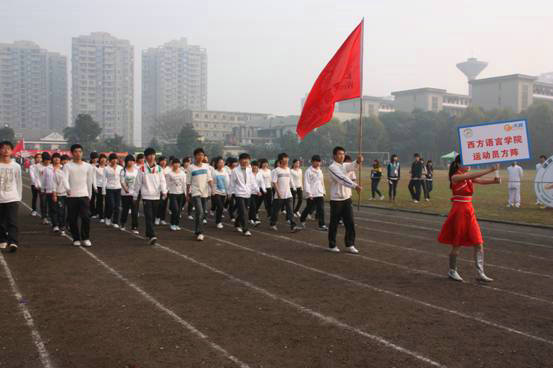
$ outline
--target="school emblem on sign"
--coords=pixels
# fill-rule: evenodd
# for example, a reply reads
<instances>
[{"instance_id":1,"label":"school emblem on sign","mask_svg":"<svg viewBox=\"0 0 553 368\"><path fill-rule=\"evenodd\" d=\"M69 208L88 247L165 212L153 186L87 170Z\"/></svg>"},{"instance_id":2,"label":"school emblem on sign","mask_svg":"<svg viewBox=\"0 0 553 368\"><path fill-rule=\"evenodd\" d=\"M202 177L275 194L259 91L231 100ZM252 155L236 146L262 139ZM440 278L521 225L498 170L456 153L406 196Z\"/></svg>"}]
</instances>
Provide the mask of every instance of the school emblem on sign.
<instances>
[{"instance_id":1,"label":"school emblem on sign","mask_svg":"<svg viewBox=\"0 0 553 368\"><path fill-rule=\"evenodd\" d=\"M473 136L473 132L471 128L465 128L467 129L463 129L463 136L466 138L472 138Z\"/></svg>"},{"instance_id":2,"label":"school emblem on sign","mask_svg":"<svg viewBox=\"0 0 553 368\"><path fill-rule=\"evenodd\" d=\"M534 184L536 196L539 202L548 207L553 207L553 189L545 189L545 187L553 183L553 155L547 159L540 170L536 173L535 182Z\"/></svg>"}]
</instances>

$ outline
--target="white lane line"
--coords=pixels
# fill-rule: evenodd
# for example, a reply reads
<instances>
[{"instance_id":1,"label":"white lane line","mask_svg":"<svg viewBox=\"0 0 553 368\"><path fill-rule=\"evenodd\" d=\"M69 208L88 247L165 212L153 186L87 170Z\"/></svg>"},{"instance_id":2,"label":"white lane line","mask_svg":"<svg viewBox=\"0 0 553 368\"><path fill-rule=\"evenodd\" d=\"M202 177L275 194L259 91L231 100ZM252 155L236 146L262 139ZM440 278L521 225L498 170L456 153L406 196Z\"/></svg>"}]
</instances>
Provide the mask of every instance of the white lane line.
<instances>
[{"instance_id":1,"label":"white lane line","mask_svg":"<svg viewBox=\"0 0 553 368\"><path fill-rule=\"evenodd\" d=\"M255 291L274 300L284 303L305 314L309 315L318 319L324 323L355 333L379 343L389 348L408 355L416 359L436 367L445 367L444 365L413 351L395 344L377 335L371 334L359 328L352 326L333 317L328 316L273 293L250 282L239 278L207 264L197 260L189 256L157 243L155 248L163 250L227 278L237 283ZM131 233L126 230L124 231L140 239L145 239L143 236ZM218 239L222 243L228 243L226 240ZM193 233L192 231L186 229L184 230ZM217 239L210 236L209 238Z\"/></svg>"},{"instance_id":2,"label":"white lane line","mask_svg":"<svg viewBox=\"0 0 553 368\"><path fill-rule=\"evenodd\" d=\"M425 270L419 269L375 258L359 254L354 257L376 263L384 264L393 267L405 270L409 272L424 274L441 278L445 277L444 275ZM517 292L486 285L479 283L480 284L464 283L467 285L484 288L494 291L504 293L547 304L553 305L553 301ZM250 230L253 232L265 235L271 237L273 237L314 248L325 249L326 251L327 247L304 241L281 235L277 235L258 230Z\"/></svg>"},{"instance_id":3,"label":"white lane line","mask_svg":"<svg viewBox=\"0 0 553 368\"><path fill-rule=\"evenodd\" d=\"M210 347L237 365L242 368L249 368L249 366L231 354L222 347L214 342L205 334L190 323L183 319L177 314L170 309L166 307L152 296L111 267L91 252L82 247L78 247L118 279L122 281L129 287L133 289L137 292L144 298L160 310L170 316L175 321L187 330L193 335L206 343ZM32 209L23 201L21 203L30 210ZM72 240L70 236L66 235L66 238Z\"/></svg>"},{"instance_id":4,"label":"white lane line","mask_svg":"<svg viewBox=\"0 0 553 368\"><path fill-rule=\"evenodd\" d=\"M363 221L397 226L414 229L429 231L439 233L440 229L423 226L408 224L404 224L397 222L393 222L374 219L362 217L357 217L354 219L359 219ZM544 244L541 244L530 242L491 236L488 235L487 238L508 243L526 245L538 247L553 250L553 246L549 246Z\"/></svg>"},{"instance_id":5,"label":"white lane line","mask_svg":"<svg viewBox=\"0 0 553 368\"><path fill-rule=\"evenodd\" d=\"M433 304L398 293L371 285L364 282L353 280L337 274L328 272L268 253L250 248L227 240L212 236L206 236L206 238L210 238L224 244L250 252L257 254L307 270L357 286L388 295L413 303L427 307L432 309L451 314L478 322L490 326L537 341L553 345L553 341L505 326L501 324L455 310ZM167 250L173 253L188 258L189 257L175 250L165 247L161 248ZM192 233L188 228L183 230ZM287 240L290 240L286 237L281 237ZM274 237L280 238L279 235Z\"/></svg>"},{"instance_id":6,"label":"white lane line","mask_svg":"<svg viewBox=\"0 0 553 368\"><path fill-rule=\"evenodd\" d=\"M0 262L2 265L9 282L12 292L17 302L19 308L29 329L30 329L33 342L38 352L41 363L44 368L53 368L54 366L51 360L43 340L35 324L30 311L24 303L23 301L23 297L17 285L10 269L5 259L3 254L0 253Z\"/></svg>"}]
</instances>

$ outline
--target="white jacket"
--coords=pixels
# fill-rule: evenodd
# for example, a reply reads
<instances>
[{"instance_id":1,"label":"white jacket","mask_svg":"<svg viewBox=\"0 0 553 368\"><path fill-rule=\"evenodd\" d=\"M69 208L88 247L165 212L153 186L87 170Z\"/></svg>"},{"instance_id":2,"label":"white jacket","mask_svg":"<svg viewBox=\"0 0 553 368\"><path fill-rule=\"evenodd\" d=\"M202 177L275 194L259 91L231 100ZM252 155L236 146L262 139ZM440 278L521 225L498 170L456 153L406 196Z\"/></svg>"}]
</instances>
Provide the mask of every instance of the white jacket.
<instances>
[{"instance_id":1,"label":"white jacket","mask_svg":"<svg viewBox=\"0 0 553 368\"><path fill-rule=\"evenodd\" d=\"M161 167L156 164L150 168L146 162L145 165L139 169L134 188L133 195L135 201L138 197L138 194L141 193L143 199L148 200L159 200L161 194L167 194L167 189L165 176Z\"/></svg>"},{"instance_id":2,"label":"white jacket","mask_svg":"<svg viewBox=\"0 0 553 368\"><path fill-rule=\"evenodd\" d=\"M236 197L245 198L250 198L251 194L255 194L259 193L259 188L257 182L257 180L250 167L246 167L246 182L244 176L241 166L239 166L232 170L230 178L230 185L231 191Z\"/></svg>"},{"instance_id":3,"label":"white jacket","mask_svg":"<svg viewBox=\"0 0 553 368\"><path fill-rule=\"evenodd\" d=\"M334 161L329 167L330 179L331 186L330 191L330 200L335 201L342 201L351 198L351 189L356 188L358 185L350 179L348 174L358 169L359 167L356 161L349 163L340 164Z\"/></svg>"},{"instance_id":4,"label":"white jacket","mask_svg":"<svg viewBox=\"0 0 553 368\"><path fill-rule=\"evenodd\" d=\"M116 165L114 169L113 167L109 165L104 168L104 174L106 181L106 189L115 190L120 190L121 188L121 172L123 169L123 167L119 165Z\"/></svg>"},{"instance_id":5,"label":"white jacket","mask_svg":"<svg viewBox=\"0 0 553 368\"><path fill-rule=\"evenodd\" d=\"M44 172L45 180L45 192L49 194L55 193L59 196L66 196L69 185L68 183L66 174L61 166L56 170L52 165Z\"/></svg>"},{"instance_id":6,"label":"white jacket","mask_svg":"<svg viewBox=\"0 0 553 368\"><path fill-rule=\"evenodd\" d=\"M305 171L304 178L304 187L303 189L305 198L310 198L323 197L326 193L323 173L321 169L315 169L312 165Z\"/></svg>"}]
</instances>

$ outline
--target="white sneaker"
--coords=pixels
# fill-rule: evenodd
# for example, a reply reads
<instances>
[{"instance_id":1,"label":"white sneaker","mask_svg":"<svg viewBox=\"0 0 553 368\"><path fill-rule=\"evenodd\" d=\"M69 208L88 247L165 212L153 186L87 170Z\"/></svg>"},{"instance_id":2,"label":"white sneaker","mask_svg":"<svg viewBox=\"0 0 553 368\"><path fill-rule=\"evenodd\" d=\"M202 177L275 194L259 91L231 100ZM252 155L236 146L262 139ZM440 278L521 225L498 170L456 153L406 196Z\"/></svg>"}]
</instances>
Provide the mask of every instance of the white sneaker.
<instances>
[{"instance_id":1,"label":"white sneaker","mask_svg":"<svg viewBox=\"0 0 553 368\"><path fill-rule=\"evenodd\" d=\"M292 227L291 230L292 233L299 232L302 228L296 225Z\"/></svg>"},{"instance_id":2,"label":"white sneaker","mask_svg":"<svg viewBox=\"0 0 553 368\"><path fill-rule=\"evenodd\" d=\"M369 201L373 201L375 199L373 198L368 198Z\"/></svg>"},{"instance_id":3,"label":"white sneaker","mask_svg":"<svg viewBox=\"0 0 553 368\"><path fill-rule=\"evenodd\" d=\"M125 227L121 226L120 229L121 231L125 231L126 230Z\"/></svg>"},{"instance_id":4,"label":"white sneaker","mask_svg":"<svg viewBox=\"0 0 553 368\"><path fill-rule=\"evenodd\" d=\"M57 226L53 227L53 232L55 232L55 233L59 232L59 228L60 227Z\"/></svg>"},{"instance_id":5,"label":"white sneaker","mask_svg":"<svg viewBox=\"0 0 553 368\"><path fill-rule=\"evenodd\" d=\"M252 234L248 229L245 233L244 231L244 235L247 236L251 236Z\"/></svg>"},{"instance_id":6,"label":"white sneaker","mask_svg":"<svg viewBox=\"0 0 553 368\"><path fill-rule=\"evenodd\" d=\"M99 223L100 222L101 223L105 223L105 219L100 219Z\"/></svg>"},{"instance_id":7,"label":"white sneaker","mask_svg":"<svg viewBox=\"0 0 553 368\"><path fill-rule=\"evenodd\" d=\"M197 236L197 240L199 241L203 241L204 239L204 235L202 234L198 234Z\"/></svg>"},{"instance_id":8,"label":"white sneaker","mask_svg":"<svg viewBox=\"0 0 553 368\"><path fill-rule=\"evenodd\" d=\"M312 220L313 219L311 215L307 215L307 220Z\"/></svg>"},{"instance_id":9,"label":"white sneaker","mask_svg":"<svg viewBox=\"0 0 553 368\"><path fill-rule=\"evenodd\" d=\"M317 228L321 231L328 231L328 227L325 225L323 225Z\"/></svg>"},{"instance_id":10,"label":"white sneaker","mask_svg":"<svg viewBox=\"0 0 553 368\"><path fill-rule=\"evenodd\" d=\"M255 220L250 220L250 224L254 226L255 226L256 223Z\"/></svg>"},{"instance_id":11,"label":"white sneaker","mask_svg":"<svg viewBox=\"0 0 553 368\"><path fill-rule=\"evenodd\" d=\"M419 203L419 201L417 200L413 200L413 203Z\"/></svg>"},{"instance_id":12,"label":"white sneaker","mask_svg":"<svg viewBox=\"0 0 553 368\"><path fill-rule=\"evenodd\" d=\"M513 206L511 204L507 204L507 208L511 208Z\"/></svg>"},{"instance_id":13,"label":"white sneaker","mask_svg":"<svg viewBox=\"0 0 553 368\"><path fill-rule=\"evenodd\" d=\"M48 219L44 218L42 221L42 224L46 224L45 225L49 223Z\"/></svg>"},{"instance_id":14,"label":"white sneaker","mask_svg":"<svg viewBox=\"0 0 553 368\"><path fill-rule=\"evenodd\" d=\"M170 228L171 231L177 231L177 230L175 225L171 225Z\"/></svg>"},{"instance_id":15,"label":"white sneaker","mask_svg":"<svg viewBox=\"0 0 553 368\"><path fill-rule=\"evenodd\" d=\"M478 273L478 275L476 279L478 281L487 282L491 282L495 281L493 279L488 277L484 272L480 272L482 273Z\"/></svg>"},{"instance_id":16,"label":"white sneaker","mask_svg":"<svg viewBox=\"0 0 553 368\"><path fill-rule=\"evenodd\" d=\"M90 219L95 219L99 217L98 215L94 215L90 217L92 218Z\"/></svg>"},{"instance_id":17,"label":"white sneaker","mask_svg":"<svg viewBox=\"0 0 553 368\"><path fill-rule=\"evenodd\" d=\"M119 229L121 227L117 224L113 224L113 226L115 229Z\"/></svg>"},{"instance_id":18,"label":"white sneaker","mask_svg":"<svg viewBox=\"0 0 553 368\"><path fill-rule=\"evenodd\" d=\"M207 224L207 220L205 219L203 219L202 223L205 224Z\"/></svg>"},{"instance_id":19,"label":"white sneaker","mask_svg":"<svg viewBox=\"0 0 553 368\"><path fill-rule=\"evenodd\" d=\"M7 246L7 242L4 242L0 243L0 249L5 249Z\"/></svg>"},{"instance_id":20,"label":"white sneaker","mask_svg":"<svg viewBox=\"0 0 553 368\"><path fill-rule=\"evenodd\" d=\"M67 233L63 230L60 231L60 236L65 236L66 234Z\"/></svg>"},{"instance_id":21,"label":"white sneaker","mask_svg":"<svg viewBox=\"0 0 553 368\"><path fill-rule=\"evenodd\" d=\"M386 197L382 196L381 195L380 200L384 200L385 198Z\"/></svg>"},{"instance_id":22,"label":"white sneaker","mask_svg":"<svg viewBox=\"0 0 553 368\"><path fill-rule=\"evenodd\" d=\"M329 247L328 250L329 252L336 253L340 253L340 249L336 246L334 247Z\"/></svg>"},{"instance_id":23,"label":"white sneaker","mask_svg":"<svg viewBox=\"0 0 553 368\"><path fill-rule=\"evenodd\" d=\"M236 231L240 233L244 232L242 231L244 230L240 227L236 227Z\"/></svg>"},{"instance_id":24,"label":"white sneaker","mask_svg":"<svg viewBox=\"0 0 553 368\"><path fill-rule=\"evenodd\" d=\"M425 201L429 202L431 200L428 198L426 198Z\"/></svg>"},{"instance_id":25,"label":"white sneaker","mask_svg":"<svg viewBox=\"0 0 553 368\"><path fill-rule=\"evenodd\" d=\"M18 248L17 244L13 243L8 245L8 251L11 253L16 252Z\"/></svg>"},{"instance_id":26,"label":"white sneaker","mask_svg":"<svg viewBox=\"0 0 553 368\"><path fill-rule=\"evenodd\" d=\"M189 215L188 218L190 220L194 220L193 216Z\"/></svg>"},{"instance_id":27,"label":"white sneaker","mask_svg":"<svg viewBox=\"0 0 553 368\"><path fill-rule=\"evenodd\" d=\"M180 227L176 225L175 224L175 229L178 231L182 230L181 227Z\"/></svg>"},{"instance_id":28,"label":"white sneaker","mask_svg":"<svg viewBox=\"0 0 553 368\"><path fill-rule=\"evenodd\" d=\"M156 226L160 225L160 219L158 218L155 219L155 224Z\"/></svg>"},{"instance_id":29,"label":"white sneaker","mask_svg":"<svg viewBox=\"0 0 553 368\"><path fill-rule=\"evenodd\" d=\"M132 231L130 231L134 234L137 234L138 236L139 232L137 229L132 229Z\"/></svg>"},{"instance_id":30,"label":"white sneaker","mask_svg":"<svg viewBox=\"0 0 553 368\"><path fill-rule=\"evenodd\" d=\"M278 229L276 225L272 225L274 226L270 226L271 229L275 231L278 231Z\"/></svg>"},{"instance_id":31,"label":"white sneaker","mask_svg":"<svg viewBox=\"0 0 553 368\"><path fill-rule=\"evenodd\" d=\"M112 223L110 219L105 219L105 225L107 226L111 226Z\"/></svg>"},{"instance_id":32,"label":"white sneaker","mask_svg":"<svg viewBox=\"0 0 553 368\"><path fill-rule=\"evenodd\" d=\"M305 229L306 227L305 222L302 222L298 225L297 226L298 228Z\"/></svg>"},{"instance_id":33,"label":"white sneaker","mask_svg":"<svg viewBox=\"0 0 553 368\"><path fill-rule=\"evenodd\" d=\"M223 224L222 223L218 223L216 227L219 229L222 229L223 228Z\"/></svg>"},{"instance_id":34,"label":"white sneaker","mask_svg":"<svg viewBox=\"0 0 553 368\"><path fill-rule=\"evenodd\" d=\"M353 246L348 246L350 247L346 247L346 252L353 254L359 254L359 251Z\"/></svg>"},{"instance_id":35,"label":"white sneaker","mask_svg":"<svg viewBox=\"0 0 553 368\"><path fill-rule=\"evenodd\" d=\"M451 268L448 272L448 277L453 280L455 281L462 282L464 281L461 276L460 276L456 270L452 269Z\"/></svg>"},{"instance_id":36,"label":"white sneaker","mask_svg":"<svg viewBox=\"0 0 553 368\"><path fill-rule=\"evenodd\" d=\"M32 211L31 214L31 216L35 217L39 214L35 211Z\"/></svg>"},{"instance_id":37,"label":"white sneaker","mask_svg":"<svg viewBox=\"0 0 553 368\"><path fill-rule=\"evenodd\" d=\"M81 245L81 242L79 241L73 241L73 246L78 247L82 246Z\"/></svg>"},{"instance_id":38,"label":"white sneaker","mask_svg":"<svg viewBox=\"0 0 553 368\"><path fill-rule=\"evenodd\" d=\"M517 208L520 208L520 204L515 204L516 209Z\"/></svg>"},{"instance_id":39,"label":"white sneaker","mask_svg":"<svg viewBox=\"0 0 553 368\"><path fill-rule=\"evenodd\" d=\"M87 239L88 240L84 240L82 244L85 247L91 247L92 245L91 241Z\"/></svg>"},{"instance_id":40,"label":"white sneaker","mask_svg":"<svg viewBox=\"0 0 553 368\"><path fill-rule=\"evenodd\" d=\"M168 223L166 221L162 220L160 222L161 225L168 225Z\"/></svg>"},{"instance_id":41,"label":"white sneaker","mask_svg":"<svg viewBox=\"0 0 553 368\"><path fill-rule=\"evenodd\" d=\"M157 241L157 237L153 237L149 239L149 244L153 246L155 245Z\"/></svg>"}]
</instances>

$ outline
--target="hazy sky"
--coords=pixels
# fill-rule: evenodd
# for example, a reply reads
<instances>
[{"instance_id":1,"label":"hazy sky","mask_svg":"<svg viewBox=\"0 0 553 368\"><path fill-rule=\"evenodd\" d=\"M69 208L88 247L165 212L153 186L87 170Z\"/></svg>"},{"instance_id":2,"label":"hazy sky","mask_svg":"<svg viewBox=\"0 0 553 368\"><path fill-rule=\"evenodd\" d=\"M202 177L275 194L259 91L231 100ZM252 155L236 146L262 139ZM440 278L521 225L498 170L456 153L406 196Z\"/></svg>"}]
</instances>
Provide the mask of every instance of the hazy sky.
<instances>
[{"instance_id":1,"label":"hazy sky","mask_svg":"<svg viewBox=\"0 0 553 368\"><path fill-rule=\"evenodd\" d=\"M48 50L60 52L70 57L71 37L98 31L108 32L119 38L128 39L135 47L136 114L140 120L140 62L142 49L158 46L170 40L186 36L191 44L198 44L208 49L208 109L291 114L300 113L300 99L311 87L318 74L339 46L361 19L365 16L364 94L382 96L396 90L423 87L444 88L455 93L468 93L465 77L456 69L455 64L471 56L490 62L488 68L482 73L482 77L514 73L536 74L553 71L553 46L550 40L553 26L553 1L498 1L494 0L466 1L440 1L302 0L255 1L227 0L217 1L155 0L0 0L0 42L11 42L15 40L32 40Z\"/></svg>"}]
</instances>

